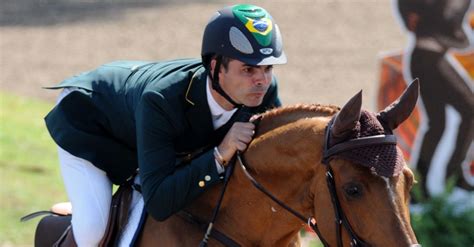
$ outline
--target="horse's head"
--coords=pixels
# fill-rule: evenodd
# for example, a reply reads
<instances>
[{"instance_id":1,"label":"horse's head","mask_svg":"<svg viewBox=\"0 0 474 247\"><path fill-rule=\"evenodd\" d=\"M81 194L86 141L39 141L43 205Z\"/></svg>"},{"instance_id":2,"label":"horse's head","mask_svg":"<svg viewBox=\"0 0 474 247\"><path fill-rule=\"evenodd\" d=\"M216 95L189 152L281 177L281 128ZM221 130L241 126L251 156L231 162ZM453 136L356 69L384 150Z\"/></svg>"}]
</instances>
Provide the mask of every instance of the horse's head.
<instances>
[{"instance_id":1,"label":"horse's head","mask_svg":"<svg viewBox=\"0 0 474 247\"><path fill-rule=\"evenodd\" d=\"M361 240L371 246L410 246L416 244L417 240L411 227L408 208L409 200L409 193L414 181L414 176L405 163L401 152L396 145L396 141L392 131L410 115L417 101L419 86L417 80L411 84L400 98L382 111L376 114L361 109L362 97L360 93L351 98L329 122L327 127L323 145L323 169L327 169L328 177L327 187L322 181L321 175L315 182L313 186L314 202L314 214L318 222L332 222L328 225L320 225L321 234L332 246L336 245L339 231L334 225L335 215L340 214L342 238L346 246L351 239Z\"/></svg>"}]
</instances>

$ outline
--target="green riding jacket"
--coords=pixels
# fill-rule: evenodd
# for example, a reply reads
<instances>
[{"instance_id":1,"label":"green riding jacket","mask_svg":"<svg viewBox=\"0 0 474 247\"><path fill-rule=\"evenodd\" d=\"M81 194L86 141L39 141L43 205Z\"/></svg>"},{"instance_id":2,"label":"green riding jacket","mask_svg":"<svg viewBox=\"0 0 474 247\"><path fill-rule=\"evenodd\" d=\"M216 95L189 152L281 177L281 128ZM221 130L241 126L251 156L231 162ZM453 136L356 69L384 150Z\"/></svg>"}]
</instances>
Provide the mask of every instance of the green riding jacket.
<instances>
[{"instance_id":1,"label":"green riding jacket","mask_svg":"<svg viewBox=\"0 0 474 247\"><path fill-rule=\"evenodd\" d=\"M119 61L104 65L95 70L71 77L51 89L75 87L79 89L67 95L45 118L47 127L54 141L65 150L74 155L85 159L106 172L113 183L122 184L135 173L138 167L142 186L142 191L147 210L156 220L163 220L184 207L203 192L205 188L217 183L221 180L216 168L212 147L219 144L235 120L238 113L243 110L257 113L281 105L277 93L276 79L274 78L261 106L254 108L242 108L221 128L214 130L206 93L206 83L207 73L199 59L183 59L170 61L153 62L131 61ZM205 152L183 165L180 158L208 146Z\"/></svg>"}]
</instances>

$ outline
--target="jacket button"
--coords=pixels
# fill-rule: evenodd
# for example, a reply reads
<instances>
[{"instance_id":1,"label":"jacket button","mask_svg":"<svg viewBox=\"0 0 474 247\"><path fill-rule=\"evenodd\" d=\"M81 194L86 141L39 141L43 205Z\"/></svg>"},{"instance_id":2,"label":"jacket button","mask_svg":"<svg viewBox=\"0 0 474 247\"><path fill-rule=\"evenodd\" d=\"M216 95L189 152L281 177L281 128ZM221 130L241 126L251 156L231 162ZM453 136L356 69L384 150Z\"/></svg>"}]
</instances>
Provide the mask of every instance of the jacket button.
<instances>
[{"instance_id":1,"label":"jacket button","mask_svg":"<svg viewBox=\"0 0 474 247\"><path fill-rule=\"evenodd\" d=\"M199 184L199 188L200 186L201 188L205 186L205 182L203 181L199 181L198 186Z\"/></svg>"},{"instance_id":2,"label":"jacket button","mask_svg":"<svg viewBox=\"0 0 474 247\"><path fill-rule=\"evenodd\" d=\"M208 182L209 181L211 180L211 176L207 175L204 177L204 180Z\"/></svg>"}]
</instances>

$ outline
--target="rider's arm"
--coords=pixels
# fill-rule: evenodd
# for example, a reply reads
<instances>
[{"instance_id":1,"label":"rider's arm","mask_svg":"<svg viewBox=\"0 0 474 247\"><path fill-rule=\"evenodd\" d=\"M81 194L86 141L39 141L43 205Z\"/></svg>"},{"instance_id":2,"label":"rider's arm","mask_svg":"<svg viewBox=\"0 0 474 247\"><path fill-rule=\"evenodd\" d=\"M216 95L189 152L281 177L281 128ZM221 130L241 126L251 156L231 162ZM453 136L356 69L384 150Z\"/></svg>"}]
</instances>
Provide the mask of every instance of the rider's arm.
<instances>
[{"instance_id":1,"label":"rider's arm","mask_svg":"<svg viewBox=\"0 0 474 247\"><path fill-rule=\"evenodd\" d=\"M155 92L148 92L144 94L141 102L137 109L136 117L137 135L137 146L139 165L143 196L147 210L156 220L164 220L187 205L208 187L216 183L220 180L212 149L193 160L189 164L177 168L175 165L176 161L175 150L175 139L179 136L178 129L179 124L173 118L175 112L163 96Z\"/></svg>"}]
</instances>

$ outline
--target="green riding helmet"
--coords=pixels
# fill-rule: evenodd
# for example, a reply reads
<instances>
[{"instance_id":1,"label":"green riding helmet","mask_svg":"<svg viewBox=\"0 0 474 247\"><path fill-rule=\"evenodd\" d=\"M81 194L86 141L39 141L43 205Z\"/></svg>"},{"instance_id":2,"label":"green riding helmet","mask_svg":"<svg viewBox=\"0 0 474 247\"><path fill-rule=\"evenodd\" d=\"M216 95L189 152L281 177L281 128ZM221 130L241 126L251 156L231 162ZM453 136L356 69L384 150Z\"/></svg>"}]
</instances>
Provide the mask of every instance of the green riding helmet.
<instances>
[{"instance_id":1,"label":"green riding helmet","mask_svg":"<svg viewBox=\"0 0 474 247\"><path fill-rule=\"evenodd\" d=\"M285 53L283 51L283 45L281 35L278 26L274 21L270 14L264 9L260 7L252 5L243 4L226 7L216 12L211 18L204 31L201 54L205 65L207 66L212 55L220 55L235 59L250 65L264 65L285 64L287 61Z\"/></svg>"}]
</instances>

